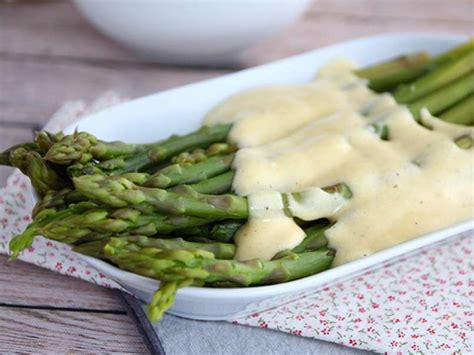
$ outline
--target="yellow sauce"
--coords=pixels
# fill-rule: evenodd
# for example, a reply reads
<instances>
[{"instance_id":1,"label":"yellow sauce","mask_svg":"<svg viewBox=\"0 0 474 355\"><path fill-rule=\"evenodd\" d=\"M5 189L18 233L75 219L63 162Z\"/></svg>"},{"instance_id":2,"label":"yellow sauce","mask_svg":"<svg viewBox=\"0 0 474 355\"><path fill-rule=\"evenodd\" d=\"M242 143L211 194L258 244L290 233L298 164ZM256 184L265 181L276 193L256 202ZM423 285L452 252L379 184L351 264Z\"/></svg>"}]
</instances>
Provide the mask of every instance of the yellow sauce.
<instances>
[{"instance_id":1,"label":"yellow sauce","mask_svg":"<svg viewBox=\"0 0 474 355\"><path fill-rule=\"evenodd\" d=\"M347 63L333 63L320 72L317 80L308 84L255 89L230 98L213 109L206 118L206 124L234 122L229 138L240 146L234 162L236 173L233 186L236 193L249 197L250 211L249 222L237 233L237 259L244 260L255 258L270 259L280 251L293 248L303 240L304 234L292 219L283 213L280 192L312 190L312 197L300 208L298 217L309 220L324 217L338 222L325 232L331 246L337 250L334 265L346 263L434 230L474 217L474 200L473 177L474 158L473 149L463 150L454 143L454 139L466 134L474 135L474 129L442 122L424 112L423 122L429 129L416 123L407 109L397 103L387 94L375 94L366 87L366 82L353 75ZM354 196L344 203L333 200L316 188L341 183L347 183ZM373 130L372 123L387 125L390 139L384 142ZM298 208L297 201L293 201L293 208Z\"/></svg>"}]
</instances>

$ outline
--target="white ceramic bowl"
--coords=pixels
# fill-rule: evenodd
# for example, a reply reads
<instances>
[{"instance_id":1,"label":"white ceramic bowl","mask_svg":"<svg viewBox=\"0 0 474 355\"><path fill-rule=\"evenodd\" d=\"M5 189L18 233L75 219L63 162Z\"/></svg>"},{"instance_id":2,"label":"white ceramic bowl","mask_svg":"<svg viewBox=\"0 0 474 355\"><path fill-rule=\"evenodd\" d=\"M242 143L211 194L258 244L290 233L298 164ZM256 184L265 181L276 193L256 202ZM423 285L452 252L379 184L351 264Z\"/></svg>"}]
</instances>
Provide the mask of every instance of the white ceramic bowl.
<instances>
[{"instance_id":1,"label":"white ceramic bowl","mask_svg":"<svg viewBox=\"0 0 474 355\"><path fill-rule=\"evenodd\" d=\"M120 43L137 51L148 58L171 64L215 65L230 64L245 49L279 32L301 15L312 0L106 0L73 0L77 7L88 20L92 24L103 33Z\"/></svg>"},{"instance_id":2,"label":"white ceramic bowl","mask_svg":"<svg viewBox=\"0 0 474 355\"><path fill-rule=\"evenodd\" d=\"M105 140L124 140L130 142L149 142L164 138L174 133L186 133L200 126L203 117L210 108L223 99L235 93L252 87L271 84L285 84L306 82L312 79L320 66L332 58L342 56L351 58L363 66L405 53L423 50L433 53L438 53L466 39L461 36L410 33L385 35L347 42L318 50L223 77L155 94L123 104L87 117L76 124L67 128L66 133L72 133L76 128L88 131ZM178 291L175 303L170 313L184 317L196 319L228 319L262 310L282 303L372 268L380 267L385 261L447 239L459 233L474 229L474 222L470 220L417 238L364 258L306 278L286 283L268 286L230 289L187 287ZM158 281L121 270L97 259L81 256L89 264L110 277L145 301L149 300L158 286Z\"/></svg>"}]
</instances>

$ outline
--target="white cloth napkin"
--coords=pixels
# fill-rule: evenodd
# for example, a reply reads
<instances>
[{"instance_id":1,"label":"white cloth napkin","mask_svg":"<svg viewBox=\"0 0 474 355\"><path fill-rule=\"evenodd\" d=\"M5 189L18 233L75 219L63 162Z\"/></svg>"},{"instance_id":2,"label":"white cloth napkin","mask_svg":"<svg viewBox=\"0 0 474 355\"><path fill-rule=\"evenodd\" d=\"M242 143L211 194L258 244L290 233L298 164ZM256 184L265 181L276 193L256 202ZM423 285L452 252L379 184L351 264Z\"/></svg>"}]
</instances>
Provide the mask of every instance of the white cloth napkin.
<instances>
[{"instance_id":1,"label":"white cloth napkin","mask_svg":"<svg viewBox=\"0 0 474 355\"><path fill-rule=\"evenodd\" d=\"M295 335L325 340L351 347L381 352L412 354L451 353L467 354L472 353L474 335L474 297L473 230L446 243L424 251L417 255L403 258L360 276L306 296L281 306L231 321L238 324L271 329ZM19 259L60 273L79 278L107 287L120 288L117 284L78 259L68 246L38 237L30 248L20 255ZM12 236L21 232L31 220L30 212L32 208L31 189L28 179L16 171L9 179L6 186L0 190L0 253L8 254L8 243ZM56 131L85 115L123 101L119 96L109 92L89 106L80 101L65 104L54 116L46 128L52 131Z\"/></svg>"}]
</instances>

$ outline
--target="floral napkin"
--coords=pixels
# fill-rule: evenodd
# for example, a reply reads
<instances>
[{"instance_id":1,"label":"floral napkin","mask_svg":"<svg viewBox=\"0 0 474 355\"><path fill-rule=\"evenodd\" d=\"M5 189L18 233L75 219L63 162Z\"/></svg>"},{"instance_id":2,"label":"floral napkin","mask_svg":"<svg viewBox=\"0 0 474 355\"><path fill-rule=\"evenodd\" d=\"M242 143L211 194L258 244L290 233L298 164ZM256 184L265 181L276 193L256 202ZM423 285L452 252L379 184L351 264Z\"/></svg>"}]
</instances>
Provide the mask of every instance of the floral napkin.
<instances>
[{"instance_id":1,"label":"floral napkin","mask_svg":"<svg viewBox=\"0 0 474 355\"><path fill-rule=\"evenodd\" d=\"M416 255L397 260L353 279L339 283L281 306L231 321L237 324L273 329L299 336L322 339L351 347L381 352L407 354L469 354L473 352L474 328L474 295L473 230ZM19 259L63 274L76 277L107 287L120 288L115 282L87 265L75 256L66 245L37 237L32 247L20 254ZM6 186L0 190L0 253L7 254L9 241L12 236L22 231L31 220L32 194L29 180L16 171L9 179ZM82 116L123 101L119 96L113 93L108 93L89 106L80 101L67 103L55 114L46 128L52 131L57 131Z\"/></svg>"}]
</instances>

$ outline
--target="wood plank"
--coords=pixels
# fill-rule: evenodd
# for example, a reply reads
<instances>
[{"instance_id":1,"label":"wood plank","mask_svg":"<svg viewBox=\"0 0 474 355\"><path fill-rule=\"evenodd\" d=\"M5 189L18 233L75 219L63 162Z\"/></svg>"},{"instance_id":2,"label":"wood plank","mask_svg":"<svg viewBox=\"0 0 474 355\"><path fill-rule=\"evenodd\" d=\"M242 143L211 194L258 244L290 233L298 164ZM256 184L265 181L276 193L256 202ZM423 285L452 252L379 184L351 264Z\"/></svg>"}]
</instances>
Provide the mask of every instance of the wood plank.
<instances>
[{"instance_id":1,"label":"wood plank","mask_svg":"<svg viewBox=\"0 0 474 355\"><path fill-rule=\"evenodd\" d=\"M20 261L8 262L6 256L0 254L0 304L38 306L49 306L62 308L85 309L117 312L125 310L124 306L121 302L117 300L116 291L95 285L75 278L69 277L29 264Z\"/></svg>"},{"instance_id":2,"label":"wood plank","mask_svg":"<svg viewBox=\"0 0 474 355\"><path fill-rule=\"evenodd\" d=\"M51 57L55 56L62 57L97 59L104 59L129 62L141 62L142 60L133 53L121 47L100 34L86 22L70 1L36 1L0 3L0 21L1 25L0 38L0 52L31 54Z\"/></svg>"},{"instance_id":3,"label":"wood plank","mask_svg":"<svg viewBox=\"0 0 474 355\"><path fill-rule=\"evenodd\" d=\"M19 128L7 127L0 125L0 151L2 151L10 146L31 140L33 137L33 130L29 127ZM4 186L6 182L7 177L15 170L8 167L0 166L0 187Z\"/></svg>"},{"instance_id":4,"label":"wood plank","mask_svg":"<svg viewBox=\"0 0 474 355\"><path fill-rule=\"evenodd\" d=\"M474 17L470 17L470 21L458 20L454 16L453 21L432 20L429 18L421 19L401 17L378 17L376 6L367 16L363 14L357 16L344 13L328 13L322 10L311 11L299 22L273 40L264 42L258 47L247 52L244 58L246 65L256 65L261 63L286 57L324 46L356 38L393 32L441 32L474 36ZM349 12L354 6L347 6ZM316 5L320 1L315 1ZM325 0L324 4L329 3ZM472 15L473 11L468 14Z\"/></svg>"},{"instance_id":5,"label":"wood plank","mask_svg":"<svg viewBox=\"0 0 474 355\"><path fill-rule=\"evenodd\" d=\"M300 41L305 38L311 45L305 49L318 47L341 39L334 36L330 42L325 36L334 34L333 25L337 29L349 22L358 22L372 31L359 34L352 32L350 27L345 28L346 39L362 35L379 33L388 29L392 31L425 30L472 32L474 0L403 0L399 1L387 0L315 0L304 19L278 37L255 49L259 54L259 62L264 62L276 57L266 57L267 46L286 48L292 40ZM0 53L18 53L60 58L88 59L121 61L129 63L144 62L137 55L117 45L94 30L81 16L69 1L31 1L18 3L4 4L0 13L1 35L4 40L0 42ZM304 23L309 21L315 24L324 19L323 32L307 32ZM283 56L289 52L282 52L278 57ZM249 65L255 62L250 60Z\"/></svg>"},{"instance_id":6,"label":"wood plank","mask_svg":"<svg viewBox=\"0 0 474 355\"><path fill-rule=\"evenodd\" d=\"M193 82L211 78L228 72L221 70L211 70L197 71L192 69L166 68L153 65L136 67L129 67L107 63L99 65L70 62L52 63L48 61L33 61L22 57L15 56L0 58L0 88L1 92L0 107L0 121L40 123L45 123L64 101L81 99L92 100L107 91L113 90L127 97L133 98Z\"/></svg>"},{"instance_id":7,"label":"wood plank","mask_svg":"<svg viewBox=\"0 0 474 355\"><path fill-rule=\"evenodd\" d=\"M474 0L399 0L395 1L387 0L319 0L314 2L309 12L323 13L326 15L345 15L345 16L371 20L389 20L399 18L406 20L412 20L434 22L465 22L472 23L473 19L474 4Z\"/></svg>"},{"instance_id":8,"label":"wood plank","mask_svg":"<svg viewBox=\"0 0 474 355\"><path fill-rule=\"evenodd\" d=\"M109 314L95 314L89 313L26 309L14 309L2 307L0 311L0 322L1 326L0 337L0 353L10 352L59 353L81 352L94 353L147 353L144 343L134 324L130 320L127 315Z\"/></svg>"}]
</instances>

